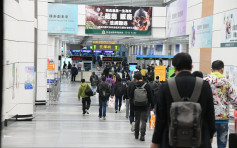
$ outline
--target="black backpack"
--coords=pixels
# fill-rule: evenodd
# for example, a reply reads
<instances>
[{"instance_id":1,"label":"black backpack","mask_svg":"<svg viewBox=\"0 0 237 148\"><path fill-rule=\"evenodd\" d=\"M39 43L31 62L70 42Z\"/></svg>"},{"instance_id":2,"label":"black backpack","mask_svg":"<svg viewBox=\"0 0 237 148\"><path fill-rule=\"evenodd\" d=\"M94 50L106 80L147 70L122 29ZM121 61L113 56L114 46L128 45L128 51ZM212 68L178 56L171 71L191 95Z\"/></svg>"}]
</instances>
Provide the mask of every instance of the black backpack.
<instances>
[{"instance_id":1,"label":"black backpack","mask_svg":"<svg viewBox=\"0 0 237 148\"><path fill-rule=\"evenodd\" d=\"M90 88L88 84L87 83L86 91L85 89L85 94L88 96L93 96L93 92L91 88Z\"/></svg>"},{"instance_id":2,"label":"black backpack","mask_svg":"<svg viewBox=\"0 0 237 148\"><path fill-rule=\"evenodd\" d=\"M99 99L106 100L110 97L110 90L109 86L110 88L109 84L105 83L104 84L100 84L99 96L101 98Z\"/></svg>"},{"instance_id":3,"label":"black backpack","mask_svg":"<svg viewBox=\"0 0 237 148\"><path fill-rule=\"evenodd\" d=\"M117 86L117 88L115 94L116 96L121 97L125 94L124 93L126 86L124 86L120 81Z\"/></svg>"}]
</instances>

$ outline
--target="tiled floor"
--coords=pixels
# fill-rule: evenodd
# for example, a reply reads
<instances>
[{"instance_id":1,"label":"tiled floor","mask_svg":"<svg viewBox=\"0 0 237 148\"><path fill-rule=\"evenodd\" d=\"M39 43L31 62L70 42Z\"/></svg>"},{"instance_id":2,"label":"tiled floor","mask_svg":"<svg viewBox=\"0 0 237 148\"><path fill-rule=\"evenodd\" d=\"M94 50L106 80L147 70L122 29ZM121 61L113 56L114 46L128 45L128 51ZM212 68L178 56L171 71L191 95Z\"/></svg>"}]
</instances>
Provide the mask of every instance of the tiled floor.
<instances>
[{"instance_id":1,"label":"tiled floor","mask_svg":"<svg viewBox=\"0 0 237 148\"><path fill-rule=\"evenodd\" d=\"M69 81L63 80L61 88L61 96L57 105L37 106L34 120L29 122L12 122L9 126L4 128L2 133L3 135L2 142L3 148L27 148L31 147L38 148L84 148L88 147L95 148L117 147L132 148L149 148L153 130L147 128L146 142L142 142L134 139L133 133L130 130L130 125L128 119L126 119L124 111L117 114L114 113L114 109L109 108L107 111L107 118L105 121L98 118L98 97L91 97L92 103L89 115L82 116L81 102L77 101L77 93L80 83L70 83ZM216 147L215 143L212 147Z\"/></svg>"}]
</instances>

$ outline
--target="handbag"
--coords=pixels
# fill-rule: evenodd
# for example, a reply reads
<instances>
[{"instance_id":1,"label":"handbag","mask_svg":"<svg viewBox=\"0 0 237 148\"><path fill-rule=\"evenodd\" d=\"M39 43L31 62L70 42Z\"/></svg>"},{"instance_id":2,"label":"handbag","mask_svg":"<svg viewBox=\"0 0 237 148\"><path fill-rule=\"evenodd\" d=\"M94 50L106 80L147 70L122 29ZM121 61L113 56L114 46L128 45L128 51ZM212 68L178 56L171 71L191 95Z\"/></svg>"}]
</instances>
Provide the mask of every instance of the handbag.
<instances>
[{"instance_id":1,"label":"handbag","mask_svg":"<svg viewBox=\"0 0 237 148\"><path fill-rule=\"evenodd\" d=\"M86 91L85 89L85 94L88 96L93 96L93 92L91 88L90 88L88 84L87 83Z\"/></svg>"}]
</instances>

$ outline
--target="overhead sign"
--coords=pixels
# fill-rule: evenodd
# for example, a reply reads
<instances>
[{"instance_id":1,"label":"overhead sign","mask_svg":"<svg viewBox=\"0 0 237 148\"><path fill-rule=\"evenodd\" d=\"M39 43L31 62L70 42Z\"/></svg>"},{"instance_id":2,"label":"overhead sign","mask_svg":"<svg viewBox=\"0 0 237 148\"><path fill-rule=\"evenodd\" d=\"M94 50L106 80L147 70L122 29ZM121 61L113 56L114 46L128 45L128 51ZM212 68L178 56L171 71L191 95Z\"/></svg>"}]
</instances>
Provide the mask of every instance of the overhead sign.
<instances>
[{"instance_id":1,"label":"overhead sign","mask_svg":"<svg viewBox=\"0 0 237 148\"><path fill-rule=\"evenodd\" d=\"M119 50L119 45L105 45L97 44L93 44L93 50L117 50L115 51Z\"/></svg>"},{"instance_id":2,"label":"overhead sign","mask_svg":"<svg viewBox=\"0 0 237 148\"><path fill-rule=\"evenodd\" d=\"M83 61L92 61L92 57L84 56L74 56L73 55L72 60Z\"/></svg>"},{"instance_id":3,"label":"overhead sign","mask_svg":"<svg viewBox=\"0 0 237 148\"><path fill-rule=\"evenodd\" d=\"M117 41L92 41L92 44L117 44Z\"/></svg>"},{"instance_id":4,"label":"overhead sign","mask_svg":"<svg viewBox=\"0 0 237 148\"><path fill-rule=\"evenodd\" d=\"M111 57L103 57L103 61L113 61L113 58Z\"/></svg>"},{"instance_id":5,"label":"overhead sign","mask_svg":"<svg viewBox=\"0 0 237 148\"><path fill-rule=\"evenodd\" d=\"M52 33L69 34L77 34L78 32L78 5L64 4L53 4L49 3L48 6L48 33Z\"/></svg>"},{"instance_id":6,"label":"overhead sign","mask_svg":"<svg viewBox=\"0 0 237 148\"><path fill-rule=\"evenodd\" d=\"M203 18L193 21L192 26L192 32L190 38L190 42L191 48L211 48L212 46L212 32L213 16L210 16Z\"/></svg>"},{"instance_id":7,"label":"overhead sign","mask_svg":"<svg viewBox=\"0 0 237 148\"><path fill-rule=\"evenodd\" d=\"M152 19L152 7L138 7L116 6L88 6L90 5L86 6L86 34L94 34L125 35L151 35Z\"/></svg>"},{"instance_id":8,"label":"overhead sign","mask_svg":"<svg viewBox=\"0 0 237 148\"><path fill-rule=\"evenodd\" d=\"M223 17L222 15L223 20L221 32L221 47L237 47L237 9L233 9L235 10L228 11L223 13Z\"/></svg>"},{"instance_id":9,"label":"overhead sign","mask_svg":"<svg viewBox=\"0 0 237 148\"><path fill-rule=\"evenodd\" d=\"M186 27L187 9L187 0L177 0L171 3L167 6L167 22L166 33L166 37L173 37L186 35Z\"/></svg>"}]
</instances>

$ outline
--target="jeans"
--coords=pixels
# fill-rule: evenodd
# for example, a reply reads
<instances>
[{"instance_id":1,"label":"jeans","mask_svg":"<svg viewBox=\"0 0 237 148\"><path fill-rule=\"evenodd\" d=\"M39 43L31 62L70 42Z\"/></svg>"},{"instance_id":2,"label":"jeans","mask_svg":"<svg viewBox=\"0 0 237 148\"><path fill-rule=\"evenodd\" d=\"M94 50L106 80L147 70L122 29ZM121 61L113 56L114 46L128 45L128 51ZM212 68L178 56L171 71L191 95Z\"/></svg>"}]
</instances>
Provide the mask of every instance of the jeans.
<instances>
[{"instance_id":1,"label":"jeans","mask_svg":"<svg viewBox=\"0 0 237 148\"><path fill-rule=\"evenodd\" d=\"M87 113L86 112L85 110L89 110L91 102L91 101L90 97L86 98L83 98L82 101L83 106L82 107L83 113Z\"/></svg>"},{"instance_id":2,"label":"jeans","mask_svg":"<svg viewBox=\"0 0 237 148\"><path fill-rule=\"evenodd\" d=\"M126 99L126 118L128 118L129 114L129 112L130 100L128 99Z\"/></svg>"},{"instance_id":3,"label":"jeans","mask_svg":"<svg viewBox=\"0 0 237 148\"><path fill-rule=\"evenodd\" d=\"M228 135L228 123L216 123L215 126L216 126L217 136L217 144L218 148L226 148Z\"/></svg>"},{"instance_id":4,"label":"jeans","mask_svg":"<svg viewBox=\"0 0 237 148\"><path fill-rule=\"evenodd\" d=\"M122 97L119 97L115 96L115 111L117 111L118 110L118 106L119 106L119 111L120 111L122 104Z\"/></svg>"},{"instance_id":5,"label":"jeans","mask_svg":"<svg viewBox=\"0 0 237 148\"><path fill-rule=\"evenodd\" d=\"M138 136L139 134L139 130L141 134L141 136L145 136L146 130L147 115L147 111L134 111L135 119L135 135ZM141 123L141 128L140 125L140 121Z\"/></svg>"},{"instance_id":6,"label":"jeans","mask_svg":"<svg viewBox=\"0 0 237 148\"><path fill-rule=\"evenodd\" d=\"M99 116L101 119L102 115L102 109L103 111L103 117L106 117L106 112L107 100L104 100L100 99L99 102Z\"/></svg>"},{"instance_id":7,"label":"jeans","mask_svg":"<svg viewBox=\"0 0 237 148\"><path fill-rule=\"evenodd\" d=\"M92 90L95 95L97 88L97 86L92 86Z\"/></svg>"},{"instance_id":8,"label":"jeans","mask_svg":"<svg viewBox=\"0 0 237 148\"><path fill-rule=\"evenodd\" d=\"M72 75L71 77L71 81L75 81L76 75Z\"/></svg>"}]
</instances>

